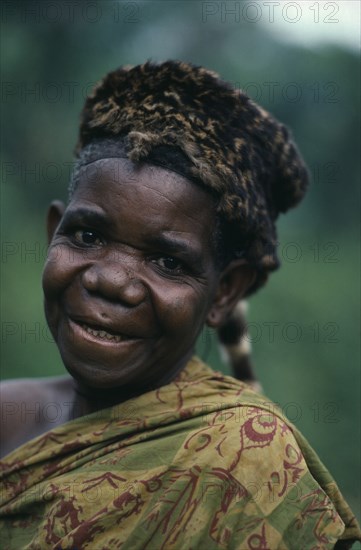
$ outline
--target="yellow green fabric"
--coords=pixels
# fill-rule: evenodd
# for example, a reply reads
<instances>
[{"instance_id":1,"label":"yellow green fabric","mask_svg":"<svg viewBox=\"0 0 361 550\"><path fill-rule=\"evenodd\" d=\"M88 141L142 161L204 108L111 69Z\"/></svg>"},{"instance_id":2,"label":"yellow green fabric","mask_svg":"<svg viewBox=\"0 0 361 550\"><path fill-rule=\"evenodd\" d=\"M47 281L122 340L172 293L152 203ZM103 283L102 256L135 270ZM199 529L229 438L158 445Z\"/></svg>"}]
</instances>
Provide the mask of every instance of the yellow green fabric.
<instances>
[{"instance_id":1,"label":"yellow green fabric","mask_svg":"<svg viewBox=\"0 0 361 550\"><path fill-rule=\"evenodd\" d=\"M254 392L245 384L212 370L194 357L176 379L169 384L113 407L71 421L25 444L5 457L1 464L0 541L2 550L43 549L149 550L278 549L312 550L331 549L341 539L336 548L348 548L350 541L361 537L356 521L333 480L312 449L292 425L262 396Z\"/></svg>"}]
</instances>

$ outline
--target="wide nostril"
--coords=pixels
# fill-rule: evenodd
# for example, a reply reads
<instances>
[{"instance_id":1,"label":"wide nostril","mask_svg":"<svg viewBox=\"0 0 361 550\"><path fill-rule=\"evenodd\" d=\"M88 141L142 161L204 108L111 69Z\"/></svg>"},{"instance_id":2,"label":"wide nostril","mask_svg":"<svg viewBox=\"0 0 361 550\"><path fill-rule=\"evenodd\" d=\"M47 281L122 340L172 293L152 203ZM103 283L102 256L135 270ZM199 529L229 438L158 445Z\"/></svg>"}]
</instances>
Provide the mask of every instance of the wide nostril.
<instances>
[{"instance_id":1,"label":"wide nostril","mask_svg":"<svg viewBox=\"0 0 361 550\"><path fill-rule=\"evenodd\" d=\"M131 280L127 285L123 287L122 292L122 297L126 299L127 303L132 305L136 305L144 301L146 297L146 289L144 285L139 281Z\"/></svg>"},{"instance_id":2,"label":"wide nostril","mask_svg":"<svg viewBox=\"0 0 361 550\"><path fill-rule=\"evenodd\" d=\"M88 291L93 292L97 290L98 286L98 276L96 270L92 268L88 269L82 273L82 279L83 285Z\"/></svg>"},{"instance_id":3,"label":"wide nostril","mask_svg":"<svg viewBox=\"0 0 361 550\"><path fill-rule=\"evenodd\" d=\"M147 295L147 290L144 284L128 268L119 266L119 262L115 265L110 264L104 265L95 264L83 272L82 277L82 282L85 289L92 293L96 293L112 301L118 301L131 306L136 306L145 300Z\"/></svg>"}]
</instances>

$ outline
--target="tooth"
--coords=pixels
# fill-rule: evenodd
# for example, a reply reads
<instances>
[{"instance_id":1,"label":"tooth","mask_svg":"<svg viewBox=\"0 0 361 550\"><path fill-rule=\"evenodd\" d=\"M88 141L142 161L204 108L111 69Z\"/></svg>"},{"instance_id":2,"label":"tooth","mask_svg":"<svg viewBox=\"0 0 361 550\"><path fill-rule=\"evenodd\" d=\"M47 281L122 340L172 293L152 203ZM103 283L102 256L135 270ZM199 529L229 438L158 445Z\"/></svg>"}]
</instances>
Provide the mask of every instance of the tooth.
<instances>
[{"instance_id":1,"label":"tooth","mask_svg":"<svg viewBox=\"0 0 361 550\"><path fill-rule=\"evenodd\" d=\"M98 330L94 329L84 324L82 326L85 331L94 336L100 338L104 339L104 338L110 341L120 342L121 340L121 336L119 335L114 335L104 330Z\"/></svg>"}]
</instances>

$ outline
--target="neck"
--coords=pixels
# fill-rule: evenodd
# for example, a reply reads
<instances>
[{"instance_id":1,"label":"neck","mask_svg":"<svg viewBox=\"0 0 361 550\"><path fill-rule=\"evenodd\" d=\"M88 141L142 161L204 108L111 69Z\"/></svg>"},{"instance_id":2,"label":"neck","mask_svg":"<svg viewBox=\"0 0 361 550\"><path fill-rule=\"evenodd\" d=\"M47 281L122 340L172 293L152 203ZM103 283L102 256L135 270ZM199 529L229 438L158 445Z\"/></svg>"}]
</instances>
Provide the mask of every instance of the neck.
<instances>
[{"instance_id":1,"label":"neck","mask_svg":"<svg viewBox=\"0 0 361 550\"><path fill-rule=\"evenodd\" d=\"M186 357L169 372L155 381L138 384L130 384L114 388L95 388L86 385L79 380L73 379L73 405L72 418L76 418L102 410L122 403L128 400L133 399L143 394L157 389L172 382L189 361L195 350L191 350Z\"/></svg>"}]
</instances>

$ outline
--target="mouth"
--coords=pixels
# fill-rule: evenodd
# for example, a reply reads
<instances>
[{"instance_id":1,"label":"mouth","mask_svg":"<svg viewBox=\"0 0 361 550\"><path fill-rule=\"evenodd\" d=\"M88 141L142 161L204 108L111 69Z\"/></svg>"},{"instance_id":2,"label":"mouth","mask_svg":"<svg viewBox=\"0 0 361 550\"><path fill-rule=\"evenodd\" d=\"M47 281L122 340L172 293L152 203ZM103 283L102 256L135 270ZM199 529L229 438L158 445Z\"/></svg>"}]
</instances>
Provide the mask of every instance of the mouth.
<instances>
[{"instance_id":1,"label":"mouth","mask_svg":"<svg viewBox=\"0 0 361 550\"><path fill-rule=\"evenodd\" d=\"M94 325L90 325L81 321L76 321L73 319L69 318L70 324L77 334L82 337L94 342L105 344L118 344L123 342L127 342L136 340L137 338L128 335L117 333L109 329L110 328L105 329L104 327Z\"/></svg>"}]
</instances>

